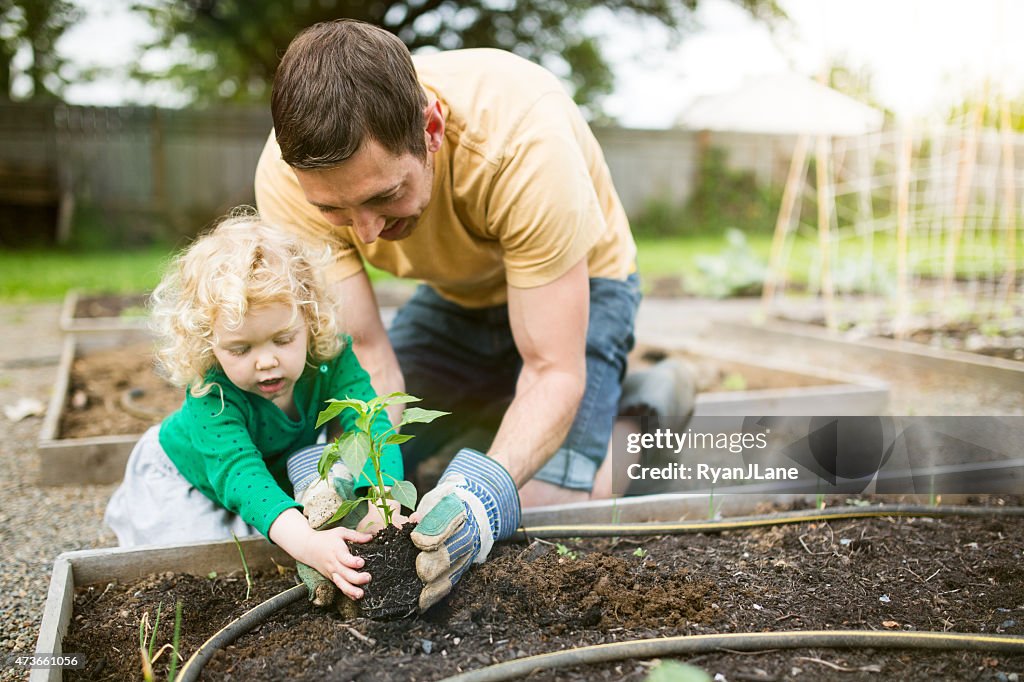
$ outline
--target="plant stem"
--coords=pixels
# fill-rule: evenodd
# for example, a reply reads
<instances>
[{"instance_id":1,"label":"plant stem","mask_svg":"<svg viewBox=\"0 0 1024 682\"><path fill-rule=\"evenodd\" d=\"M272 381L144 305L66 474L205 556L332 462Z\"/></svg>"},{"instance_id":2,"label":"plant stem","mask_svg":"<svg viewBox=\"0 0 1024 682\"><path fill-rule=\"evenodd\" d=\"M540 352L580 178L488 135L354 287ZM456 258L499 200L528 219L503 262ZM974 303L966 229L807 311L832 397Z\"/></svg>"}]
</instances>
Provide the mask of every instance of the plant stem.
<instances>
[{"instance_id":1,"label":"plant stem","mask_svg":"<svg viewBox=\"0 0 1024 682\"><path fill-rule=\"evenodd\" d=\"M181 625L182 609L183 605L181 599L176 602L175 617L175 623L172 642L171 660L169 665L168 678L168 682L174 682L179 658L179 649Z\"/></svg>"},{"instance_id":2,"label":"plant stem","mask_svg":"<svg viewBox=\"0 0 1024 682\"><path fill-rule=\"evenodd\" d=\"M238 551L240 555L245 575L247 587L246 600L249 599L253 585L251 574L243 551L237 536L232 531L232 537L236 545Z\"/></svg>"},{"instance_id":3,"label":"plant stem","mask_svg":"<svg viewBox=\"0 0 1024 682\"><path fill-rule=\"evenodd\" d=\"M371 437L371 458L377 482L376 487L377 490L378 508L383 516L386 527L391 525L392 513L387 500L383 477L380 465L381 454L378 443Z\"/></svg>"}]
</instances>

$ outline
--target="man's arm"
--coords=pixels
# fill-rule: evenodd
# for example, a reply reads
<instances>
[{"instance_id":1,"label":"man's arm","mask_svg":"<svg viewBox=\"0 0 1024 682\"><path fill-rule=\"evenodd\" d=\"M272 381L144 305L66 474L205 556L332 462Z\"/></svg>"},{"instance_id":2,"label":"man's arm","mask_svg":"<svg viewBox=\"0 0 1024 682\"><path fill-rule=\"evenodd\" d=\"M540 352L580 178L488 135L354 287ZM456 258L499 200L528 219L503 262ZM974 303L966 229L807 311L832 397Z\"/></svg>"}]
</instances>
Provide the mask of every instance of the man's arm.
<instances>
[{"instance_id":1,"label":"man's arm","mask_svg":"<svg viewBox=\"0 0 1024 682\"><path fill-rule=\"evenodd\" d=\"M501 423L488 457L468 448L459 451L447 467L436 488L426 494L410 519L418 524L410 537L421 551L416 562L417 572L424 585L418 600L422 612L447 595L471 564L485 561L494 542L509 538L521 522L521 503L516 489L523 486L557 449L570 428L586 386L586 336L589 313L589 284L586 260L582 260L554 282L531 289L509 288L509 313L512 332L523 362L515 396Z\"/></svg>"},{"instance_id":2,"label":"man's arm","mask_svg":"<svg viewBox=\"0 0 1024 682\"><path fill-rule=\"evenodd\" d=\"M514 398L503 419L489 454L509 472L519 488L541 468L560 445L570 428L585 390L586 374L586 339L589 314L589 285L587 265L585 258L552 283L529 289L509 287L509 314L512 333L523 363Z\"/></svg>"},{"instance_id":3,"label":"man's arm","mask_svg":"<svg viewBox=\"0 0 1024 682\"><path fill-rule=\"evenodd\" d=\"M333 294L338 306L337 312L342 329L352 336L354 351L362 366L370 376L374 390L379 395L405 390L405 383L395 354L382 322L374 292L365 271L361 271L331 285ZM395 405L387 409L392 424L399 424L404 405Z\"/></svg>"}]
</instances>

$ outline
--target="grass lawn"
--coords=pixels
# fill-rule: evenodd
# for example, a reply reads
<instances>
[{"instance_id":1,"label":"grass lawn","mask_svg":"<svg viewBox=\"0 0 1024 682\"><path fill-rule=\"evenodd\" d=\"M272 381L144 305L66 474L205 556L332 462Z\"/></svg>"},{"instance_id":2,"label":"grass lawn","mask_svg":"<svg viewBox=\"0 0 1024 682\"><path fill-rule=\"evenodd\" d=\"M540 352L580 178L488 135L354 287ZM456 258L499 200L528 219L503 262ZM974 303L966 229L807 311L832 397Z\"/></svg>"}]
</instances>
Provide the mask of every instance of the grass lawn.
<instances>
[{"instance_id":1,"label":"grass lawn","mask_svg":"<svg viewBox=\"0 0 1024 682\"><path fill-rule=\"evenodd\" d=\"M9 302L51 301L61 300L69 289L77 289L86 292L123 293L137 293L151 290L158 284L165 267L172 256L172 250L163 247L128 251L82 251L40 250L0 251L0 301ZM372 280L390 278L388 274L373 268L368 268Z\"/></svg>"},{"instance_id":2,"label":"grass lawn","mask_svg":"<svg viewBox=\"0 0 1024 682\"><path fill-rule=\"evenodd\" d=\"M151 290L158 282L171 253L166 247L134 251L83 251L37 250L0 252L0 301L31 301L60 300L70 288L96 292L129 293ZM658 277L681 276L692 279L699 274L698 259L719 259L718 266L727 272L759 263L767 265L771 244L771 234L753 233L746 236L745 256L738 259L725 234L702 234L638 240L638 256L640 272L648 284ZM805 283L816 276L817 244L813 234L802 234L788 246L787 270L789 282ZM965 245L958 255L957 272L963 275L977 275L996 270L992 257L998 257L1001 245L993 238L992 242L981 240ZM910 249L912 265L918 273L941 274L943 251L934 243L927 243L922 239L912 239ZM876 235L869 260L879 269L895 273L895 240L890 234ZM858 239L843 242L839 250L853 262L865 263L863 243ZM370 278L374 281L391 278L387 273L369 267ZM836 279L842 280L844 267L834 265ZM1017 253L1024 254L1024 241Z\"/></svg>"},{"instance_id":3,"label":"grass lawn","mask_svg":"<svg viewBox=\"0 0 1024 682\"><path fill-rule=\"evenodd\" d=\"M0 251L0 300L17 302L59 300L72 288L88 291L119 293L132 293L150 290L158 283L162 269L170 254L165 248L127 251L98 251L76 252L53 250Z\"/></svg>"}]
</instances>

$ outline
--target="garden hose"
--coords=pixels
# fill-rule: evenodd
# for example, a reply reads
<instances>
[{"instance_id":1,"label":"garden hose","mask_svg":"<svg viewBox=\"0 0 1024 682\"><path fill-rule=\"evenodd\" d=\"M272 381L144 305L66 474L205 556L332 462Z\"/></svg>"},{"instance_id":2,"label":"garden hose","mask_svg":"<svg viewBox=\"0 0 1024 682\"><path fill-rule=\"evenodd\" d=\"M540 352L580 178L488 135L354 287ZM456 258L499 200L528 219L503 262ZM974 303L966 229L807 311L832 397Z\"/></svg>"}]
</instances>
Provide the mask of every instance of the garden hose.
<instances>
[{"instance_id":1,"label":"garden hose","mask_svg":"<svg viewBox=\"0 0 1024 682\"><path fill-rule=\"evenodd\" d=\"M786 649L820 647L835 648L881 648L965 650L1024 654L1024 636L990 635L946 632L869 632L853 630L837 631L811 631L734 633L645 639L595 645L512 660L445 678L440 682L495 682L520 678L541 670L609 662L627 659L710 653L722 649L746 652L773 649Z\"/></svg>"},{"instance_id":2,"label":"garden hose","mask_svg":"<svg viewBox=\"0 0 1024 682\"><path fill-rule=\"evenodd\" d=\"M704 652L722 648L751 651L766 648L791 648L820 646L954 649L960 647L976 650L1024 653L1024 637L956 633L834 631L794 631L782 633L738 633L662 638L605 644L519 659L449 678L443 682L507 680L540 669L619 660L627 658ZM859 506L794 511L707 521L695 521L534 526L521 529L510 539L584 537L649 536L723 531L813 521L894 516L915 517L978 516L1024 516L1024 507L993 507L898 505ZM299 584L260 604L231 622L204 642L176 676L175 682L195 682L207 661L221 648L266 621L276 612L306 596L306 586Z\"/></svg>"},{"instance_id":3,"label":"garden hose","mask_svg":"<svg viewBox=\"0 0 1024 682\"><path fill-rule=\"evenodd\" d=\"M240 637L267 620L276 612L306 597L307 589L303 583L288 589L260 604L233 621L205 641L186 663L175 678L174 682L193 682L198 679L206 662L215 655L219 649L230 644Z\"/></svg>"}]
</instances>

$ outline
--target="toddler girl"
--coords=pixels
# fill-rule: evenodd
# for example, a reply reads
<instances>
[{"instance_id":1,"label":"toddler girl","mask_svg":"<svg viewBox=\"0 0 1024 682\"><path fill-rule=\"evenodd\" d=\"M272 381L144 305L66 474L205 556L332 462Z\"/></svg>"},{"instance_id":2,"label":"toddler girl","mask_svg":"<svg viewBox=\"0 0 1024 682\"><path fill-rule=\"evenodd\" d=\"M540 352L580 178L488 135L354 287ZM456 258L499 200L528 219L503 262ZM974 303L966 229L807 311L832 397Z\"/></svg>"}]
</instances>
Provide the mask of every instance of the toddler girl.
<instances>
[{"instance_id":1,"label":"toddler girl","mask_svg":"<svg viewBox=\"0 0 1024 682\"><path fill-rule=\"evenodd\" d=\"M187 388L182 408L146 432L130 456L124 481L109 502L105 518L123 546L220 539L262 533L297 560L328 576L348 597L359 598L370 575L358 571L364 561L350 553L345 541L366 542L371 536L345 528L315 531L300 510L301 493L316 481L316 417L328 398L372 399L375 391L351 349L350 338L339 336L334 306L322 278L330 253L315 253L293 237L262 222L254 212L228 218L177 257L153 296L153 319L160 336L157 360L172 383ZM387 475L402 479L401 455L395 445L386 448L382 464ZM348 409L328 425L327 438L334 438L350 426L356 415ZM382 413L373 427L378 434L390 427Z\"/></svg>"}]
</instances>

